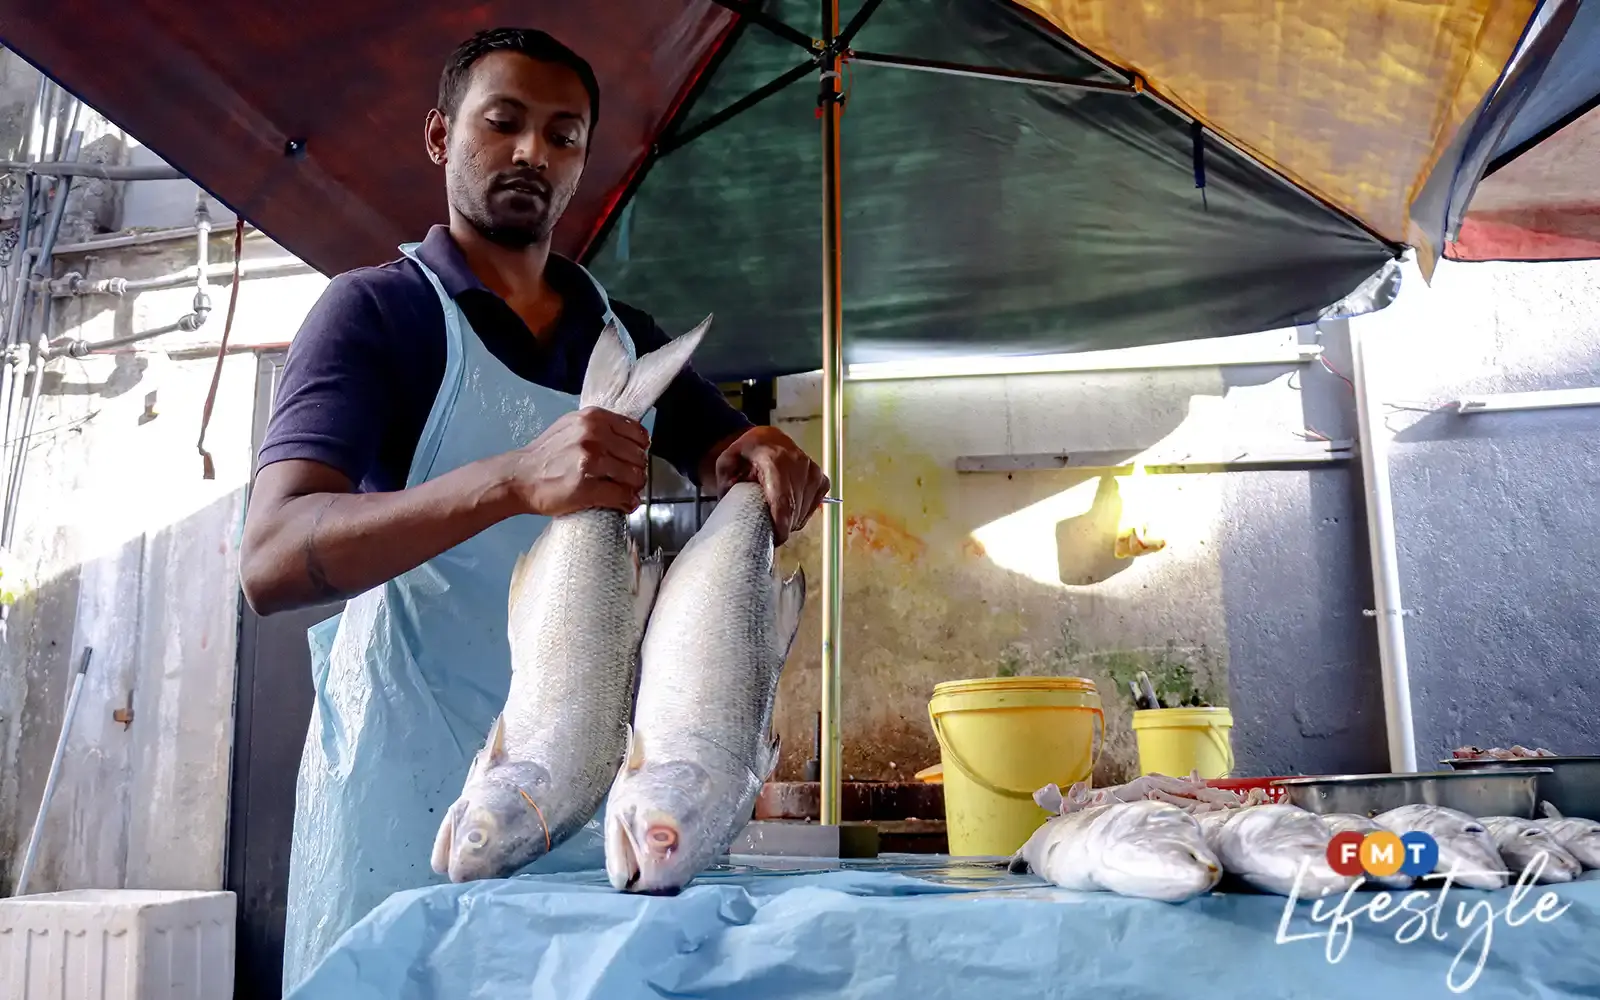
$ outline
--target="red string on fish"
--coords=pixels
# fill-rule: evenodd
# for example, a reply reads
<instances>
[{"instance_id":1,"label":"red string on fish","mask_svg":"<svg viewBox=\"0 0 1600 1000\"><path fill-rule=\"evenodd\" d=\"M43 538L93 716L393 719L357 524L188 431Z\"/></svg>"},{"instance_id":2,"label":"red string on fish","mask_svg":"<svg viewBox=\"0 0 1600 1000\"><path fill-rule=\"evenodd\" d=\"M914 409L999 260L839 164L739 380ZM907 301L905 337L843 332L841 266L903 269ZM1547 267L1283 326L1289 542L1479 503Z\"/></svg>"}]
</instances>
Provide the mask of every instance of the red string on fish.
<instances>
[{"instance_id":1,"label":"red string on fish","mask_svg":"<svg viewBox=\"0 0 1600 1000\"><path fill-rule=\"evenodd\" d=\"M519 787L518 790L521 795L534 810L541 822L545 834L547 845L546 850L548 854L552 850L551 837L548 825L538 805L526 791Z\"/></svg>"}]
</instances>

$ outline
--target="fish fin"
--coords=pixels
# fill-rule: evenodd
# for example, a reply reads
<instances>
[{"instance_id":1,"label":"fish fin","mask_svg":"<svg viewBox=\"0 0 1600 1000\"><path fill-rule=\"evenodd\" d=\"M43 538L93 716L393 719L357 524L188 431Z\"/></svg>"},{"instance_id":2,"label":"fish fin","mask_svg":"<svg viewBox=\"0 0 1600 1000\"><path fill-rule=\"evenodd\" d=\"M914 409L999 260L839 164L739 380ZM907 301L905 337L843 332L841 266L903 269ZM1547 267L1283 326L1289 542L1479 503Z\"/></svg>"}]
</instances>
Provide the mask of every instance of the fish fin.
<instances>
[{"instance_id":1,"label":"fish fin","mask_svg":"<svg viewBox=\"0 0 1600 1000\"><path fill-rule=\"evenodd\" d=\"M634 562L636 575L634 591L637 634L642 635L654 605L664 573L664 565L661 550L657 550L649 556L641 558L635 545L630 538L629 547Z\"/></svg>"},{"instance_id":2,"label":"fish fin","mask_svg":"<svg viewBox=\"0 0 1600 1000\"><path fill-rule=\"evenodd\" d=\"M548 536L548 532L541 532L525 552L519 555L511 572L508 589L508 616L514 621L516 617L514 611L521 599L524 592L536 577L535 567L537 566L544 541Z\"/></svg>"},{"instance_id":3,"label":"fish fin","mask_svg":"<svg viewBox=\"0 0 1600 1000\"><path fill-rule=\"evenodd\" d=\"M794 573L786 580L781 580L777 605L777 627L774 635L780 647L776 650L780 662L786 661L798 631L805 603L807 586L803 567L797 567ZM774 563L774 575L778 576L778 568Z\"/></svg>"},{"instance_id":4,"label":"fish fin","mask_svg":"<svg viewBox=\"0 0 1600 1000\"><path fill-rule=\"evenodd\" d=\"M712 317L708 315L697 327L663 346L630 362L622 338L622 329L613 321L608 323L597 342L589 362L580 394L579 407L599 407L636 420L641 419L683 369L709 327Z\"/></svg>"},{"instance_id":5,"label":"fish fin","mask_svg":"<svg viewBox=\"0 0 1600 1000\"><path fill-rule=\"evenodd\" d=\"M624 759L622 768L624 772L637 771L644 763L644 750L641 736L631 723L625 724L626 739Z\"/></svg>"},{"instance_id":6,"label":"fish fin","mask_svg":"<svg viewBox=\"0 0 1600 1000\"><path fill-rule=\"evenodd\" d=\"M455 825L466 804L465 798L458 798L447 811L440 824L432 849L431 866L434 872L441 875L448 874L450 857L452 852L454 831Z\"/></svg>"},{"instance_id":7,"label":"fish fin","mask_svg":"<svg viewBox=\"0 0 1600 1000\"><path fill-rule=\"evenodd\" d=\"M1013 874L1026 874L1030 873L1031 867L1023 855L1022 851L1019 849L1010 859L1007 864L1007 871Z\"/></svg>"},{"instance_id":8,"label":"fish fin","mask_svg":"<svg viewBox=\"0 0 1600 1000\"><path fill-rule=\"evenodd\" d=\"M1540 807L1543 819L1555 819L1564 818L1559 810L1553 804L1546 800L1541 800Z\"/></svg>"},{"instance_id":9,"label":"fish fin","mask_svg":"<svg viewBox=\"0 0 1600 1000\"><path fill-rule=\"evenodd\" d=\"M503 713L496 717L488 736L484 749L475 760L475 770L480 767L478 761L482 762L481 769L486 770L506 762L507 758L504 742L504 718Z\"/></svg>"}]
</instances>

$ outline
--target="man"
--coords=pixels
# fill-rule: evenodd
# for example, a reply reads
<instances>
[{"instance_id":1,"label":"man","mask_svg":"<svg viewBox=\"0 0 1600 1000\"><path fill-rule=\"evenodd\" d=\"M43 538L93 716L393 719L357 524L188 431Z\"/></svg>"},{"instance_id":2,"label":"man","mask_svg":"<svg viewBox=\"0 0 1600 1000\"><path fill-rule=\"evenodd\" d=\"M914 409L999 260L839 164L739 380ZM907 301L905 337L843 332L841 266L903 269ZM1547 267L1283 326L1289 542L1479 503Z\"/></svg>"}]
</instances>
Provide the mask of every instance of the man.
<instances>
[{"instance_id":1,"label":"man","mask_svg":"<svg viewBox=\"0 0 1600 1000\"><path fill-rule=\"evenodd\" d=\"M550 252L550 235L580 180L599 111L598 84L583 59L541 32L499 28L475 35L450 56L426 124L426 151L444 173L450 218L390 264L341 274L330 283L293 342L252 492L241 554L241 582L248 602L262 615L348 597L344 613L310 633L317 699L299 775L286 931L285 988L296 986L343 931L391 892L436 881L428 866L433 836L504 698L510 680L505 611L511 566L553 516L589 507L630 511L640 503L650 445L692 479L721 493L738 480L756 480L766 493L780 543L807 522L830 486L819 468L784 433L752 425L691 369L678 377L643 422L576 406L585 366L607 318L618 320L636 355L668 341L648 315L613 301L583 268Z\"/></svg>"}]
</instances>

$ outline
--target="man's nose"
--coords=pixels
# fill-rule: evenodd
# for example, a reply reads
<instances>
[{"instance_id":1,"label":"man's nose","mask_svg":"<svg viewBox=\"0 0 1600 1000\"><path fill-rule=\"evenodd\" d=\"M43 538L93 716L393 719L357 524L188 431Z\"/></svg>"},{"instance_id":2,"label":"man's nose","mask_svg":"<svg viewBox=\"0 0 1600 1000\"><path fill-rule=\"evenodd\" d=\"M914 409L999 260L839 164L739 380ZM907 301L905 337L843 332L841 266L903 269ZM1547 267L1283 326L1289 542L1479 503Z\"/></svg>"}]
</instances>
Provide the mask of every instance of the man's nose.
<instances>
[{"instance_id":1,"label":"man's nose","mask_svg":"<svg viewBox=\"0 0 1600 1000\"><path fill-rule=\"evenodd\" d=\"M548 147L538 132L530 131L520 137L514 151L514 163L520 167L544 171L548 165Z\"/></svg>"}]
</instances>

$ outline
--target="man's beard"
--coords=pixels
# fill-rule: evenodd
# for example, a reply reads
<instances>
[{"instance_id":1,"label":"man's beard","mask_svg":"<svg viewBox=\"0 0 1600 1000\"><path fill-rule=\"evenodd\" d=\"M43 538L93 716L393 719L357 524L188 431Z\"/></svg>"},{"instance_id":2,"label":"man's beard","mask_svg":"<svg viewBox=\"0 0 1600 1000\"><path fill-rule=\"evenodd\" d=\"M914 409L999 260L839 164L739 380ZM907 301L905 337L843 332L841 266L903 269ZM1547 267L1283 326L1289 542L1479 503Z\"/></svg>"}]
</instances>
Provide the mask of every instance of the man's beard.
<instances>
[{"instance_id":1,"label":"man's beard","mask_svg":"<svg viewBox=\"0 0 1600 1000\"><path fill-rule=\"evenodd\" d=\"M497 213L491 205L493 190L464 190L466 184L457 184L453 203L460 214L487 240L508 249L519 250L548 241L565 204L557 206L555 191L551 190L540 211L517 213Z\"/></svg>"}]
</instances>

